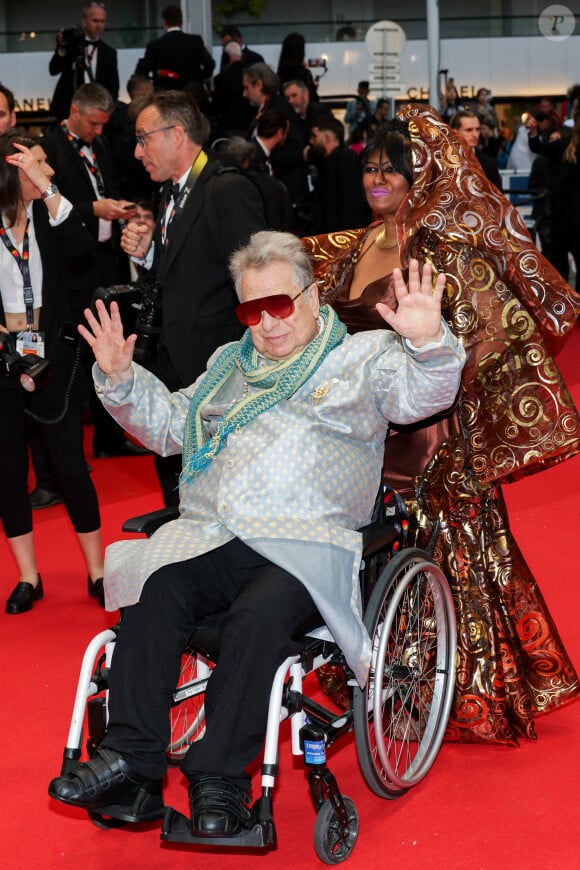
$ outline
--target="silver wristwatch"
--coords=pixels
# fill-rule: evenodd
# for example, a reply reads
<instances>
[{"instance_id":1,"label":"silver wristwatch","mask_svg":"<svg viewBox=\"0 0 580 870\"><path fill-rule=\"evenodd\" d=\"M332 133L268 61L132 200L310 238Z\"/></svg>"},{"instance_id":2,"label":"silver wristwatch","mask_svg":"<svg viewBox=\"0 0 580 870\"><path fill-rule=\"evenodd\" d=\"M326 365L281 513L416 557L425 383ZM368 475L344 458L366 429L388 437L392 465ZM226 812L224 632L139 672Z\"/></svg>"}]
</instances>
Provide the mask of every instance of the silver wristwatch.
<instances>
[{"instance_id":1,"label":"silver wristwatch","mask_svg":"<svg viewBox=\"0 0 580 870\"><path fill-rule=\"evenodd\" d=\"M52 182L41 194L41 199L44 200L50 199L59 193L57 186Z\"/></svg>"}]
</instances>

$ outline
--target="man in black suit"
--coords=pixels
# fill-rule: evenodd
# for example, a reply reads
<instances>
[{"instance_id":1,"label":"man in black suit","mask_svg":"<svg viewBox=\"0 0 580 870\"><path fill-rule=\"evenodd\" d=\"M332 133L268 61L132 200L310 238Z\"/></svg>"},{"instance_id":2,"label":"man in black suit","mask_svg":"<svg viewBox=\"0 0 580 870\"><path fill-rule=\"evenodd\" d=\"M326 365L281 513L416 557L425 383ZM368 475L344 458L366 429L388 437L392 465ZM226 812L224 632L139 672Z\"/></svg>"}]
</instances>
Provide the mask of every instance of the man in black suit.
<instances>
[{"instance_id":1,"label":"man in black suit","mask_svg":"<svg viewBox=\"0 0 580 870\"><path fill-rule=\"evenodd\" d=\"M279 77L267 64L256 63L243 71L243 94L256 111L246 137L255 138L259 120L266 111L275 110L285 115L290 122L286 140L272 155L271 161L274 175L285 184L288 191L294 219L293 231L300 235L308 235L312 229L308 214L309 196L307 174L307 168L303 158L303 137L295 111L279 92Z\"/></svg>"},{"instance_id":2,"label":"man in black suit","mask_svg":"<svg viewBox=\"0 0 580 870\"><path fill-rule=\"evenodd\" d=\"M148 44L146 48L145 56L139 60L135 70L137 74L148 76L152 73L155 90L182 89L192 83L200 83L211 76L215 63L204 43L201 36L194 34L186 34L181 30L183 21L181 9L178 5L167 5L162 12L164 35Z\"/></svg>"},{"instance_id":3,"label":"man in black suit","mask_svg":"<svg viewBox=\"0 0 580 870\"><path fill-rule=\"evenodd\" d=\"M72 252L68 260L68 273L69 285L73 294L72 302L75 315L79 323L95 288L121 282L125 277L123 270L125 259L120 250L120 231L118 222L131 216L130 202L118 198L116 174L114 170L109 143L101 134L115 106L109 93L100 84L84 84L75 92L68 117L45 137L43 144L50 164L55 171L55 182L65 197L76 206L95 241L95 256L90 260L86 257L76 258Z\"/></svg>"},{"instance_id":4,"label":"man in black suit","mask_svg":"<svg viewBox=\"0 0 580 870\"><path fill-rule=\"evenodd\" d=\"M161 316L161 332L155 357L145 363L172 391L188 385L204 371L208 357L220 345L239 337L240 330L235 311L237 301L228 266L231 253L246 243L252 233L266 227L261 198L253 183L239 173L226 170L203 150L210 126L189 95L179 91L159 91L151 95L138 114L136 124L137 143L135 154L154 181L165 184L161 197L158 219L154 230L130 220L122 235L122 248L139 263L147 267ZM156 468L166 504L178 503L177 481L181 468L181 457L156 458Z\"/></svg>"},{"instance_id":5,"label":"man in black suit","mask_svg":"<svg viewBox=\"0 0 580 870\"><path fill-rule=\"evenodd\" d=\"M217 144L215 151L222 164L235 166L252 180L261 195L266 223L269 229L292 232L292 217L286 186L271 174L266 163L265 152L260 148L259 140L275 148L280 141L280 130L285 131L288 123L286 118L278 113L272 112L264 115L260 122L261 132L255 140L249 141L240 136L233 136L229 138L222 138Z\"/></svg>"},{"instance_id":6,"label":"man in black suit","mask_svg":"<svg viewBox=\"0 0 580 870\"><path fill-rule=\"evenodd\" d=\"M81 31L77 28L70 28L60 31L57 37L57 47L49 63L49 71L51 76L60 75L51 104L51 111L57 121L67 117L71 104L73 94L81 84L92 82L96 82L104 86L116 101L119 91L119 78L117 60L117 52L100 38L106 26L106 12L103 3L91 2L83 10Z\"/></svg>"},{"instance_id":7,"label":"man in black suit","mask_svg":"<svg viewBox=\"0 0 580 870\"><path fill-rule=\"evenodd\" d=\"M335 117L322 117L313 125L311 137L311 148L321 157L314 193L315 234L365 227L371 221L372 215L362 191L360 170L354 152L344 144L344 126Z\"/></svg>"},{"instance_id":8,"label":"man in black suit","mask_svg":"<svg viewBox=\"0 0 580 870\"><path fill-rule=\"evenodd\" d=\"M224 54L229 60L227 65L214 79L211 104L212 134L213 139L230 136L234 134L242 135L248 129L254 115L254 109L243 95L243 77L242 48L236 41L230 41L224 48Z\"/></svg>"},{"instance_id":9,"label":"man in black suit","mask_svg":"<svg viewBox=\"0 0 580 870\"><path fill-rule=\"evenodd\" d=\"M256 146L255 153L248 166L253 171L264 173L274 176L274 172L271 160L274 151L282 147L287 139L290 123L286 115L275 109L270 109L261 115L257 126L256 135L253 140Z\"/></svg>"},{"instance_id":10,"label":"man in black suit","mask_svg":"<svg viewBox=\"0 0 580 870\"><path fill-rule=\"evenodd\" d=\"M459 110L454 114L450 120L450 127L458 132L460 136L464 139L467 145L471 147L487 178L502 192L502 183L497 164L497 160L478 148L480 133L480 122L478 117L475 113L465 110Z\"/></svg>"},{"instance_id":11,"label":"man in black suit","mask_svg":"<svg viewBox=\"0 0 580 870\"><path fill-rule=\"evenodd\" d=\"M141 164L134 156L135 140L135 122L141 101L153 91L153 84L150 79L140 75L134 74L129 77L126 87L130 102L115 101L115 107L111 117L103 132L110 145L119 185L120 196L132 202L147 200L157 203L158 186L153 183Z\"/></svg>"},{"instance_id":12,"label":"man in black suit","mask_svg":"<svg viewBox=\"0 0 580 870\"><path fill-rule=\"evenodd\" d=\"M249 48L243 41L241 33L238 27L232 25L226 24L221 32L220 38L223 48L232 41L237 43L240 47L242 51L241 60L243 68L246 68L256 63L264 63L264 57L260 54ZM220 73L228 66L227 53L223 52L220 64Z\"/></svg>"},{"instance_id":13,"label":"man in black suit","mask_svg":"<svg viewBox=\"0 0 580 870\"><path fill-rule=\"evenodd\" d=\"M16 126L15 99L12 91L0 82L0 134L8 132L12 127Z\"/></svg>"},{"instance_id":14,"label":"man in black suit","mask_svg":"<svg viewBox=\"0 0 580 870\"><path fill-rule=\"evenodd\" d=\"M307 84L303 81L299 80L291 80L283 84L283 95L293 109L297 116L305 146L309 143L312 132L312 128L318 119L332 117L332 113L329 107L320 102L314 102L311 100L310 91Z\"/></svg>"},{"instance_id":15,"label":"man in black suit","mask_svg":"<svg viewBox=\"0 0 580 870\"><path fill-rule=\"evenodd\" d=\"M73 320L78 323L83 320L85 308L89 306L95 289L121 283L129 279L128 262L120 247L120 233L119 220L125 220L136 211L127 200L118 198L116 177L108 141L100 135L114 108L113 99L104 87L95 83L83 84L74 94L68 117L45 137L43 144L49 163L55 171L55 182L64 196L74 204L94 239L93 255L78 256L72 250L66 259L68 285ZM89 397L94 400L91 406L94 424L93 449L96 459L114 455L131 455L136 452L131 442L127 442L121 428L99 409L100 403L90 389ZM90 356L85 354L86 365L90 368Z\"/></svg>"}]
</instances>

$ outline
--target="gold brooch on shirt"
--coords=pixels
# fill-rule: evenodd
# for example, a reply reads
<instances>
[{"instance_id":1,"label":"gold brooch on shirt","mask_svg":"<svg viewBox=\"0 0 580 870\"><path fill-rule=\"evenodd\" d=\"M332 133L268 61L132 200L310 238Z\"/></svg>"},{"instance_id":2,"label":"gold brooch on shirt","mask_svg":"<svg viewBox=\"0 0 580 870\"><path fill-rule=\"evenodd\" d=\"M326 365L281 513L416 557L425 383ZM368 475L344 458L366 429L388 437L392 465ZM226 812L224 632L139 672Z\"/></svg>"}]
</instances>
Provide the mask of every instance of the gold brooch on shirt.
<instances>
[{"instance_id":1,"label":"gold brooch on shirt","mask_svg":"<svg viewBox=\"0 0 580 870\"><path fill-rule=\"evenodd\" d=\"M314 389L310 395L311 401L314 405L319 402L326 397L331 388L331 382L325 382Z\"/></svg>"}]
</instances>

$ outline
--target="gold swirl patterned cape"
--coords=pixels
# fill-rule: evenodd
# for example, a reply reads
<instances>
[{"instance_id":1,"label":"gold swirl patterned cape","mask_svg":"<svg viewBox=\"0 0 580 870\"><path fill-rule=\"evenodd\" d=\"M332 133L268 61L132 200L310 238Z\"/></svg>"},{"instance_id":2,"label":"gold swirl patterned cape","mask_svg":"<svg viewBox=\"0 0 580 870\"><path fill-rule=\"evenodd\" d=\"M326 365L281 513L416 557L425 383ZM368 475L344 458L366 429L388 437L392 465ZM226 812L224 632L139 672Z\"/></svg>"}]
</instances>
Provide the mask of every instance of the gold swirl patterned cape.
<instances>
[{"instance_id":1,"label":"gold swirl patterned cape","mask_svg":"<svg viewBox=\"0 0 580 870\"><path fill-rule=\"evenodd\" d=\"M432 262L436 270L446 272L446 317L466 349L467 360L462 379L461 423L467 433L471 467L480 482L511 478L531 473L576 453L580 445L580 422L571 397L551 357L561 348L580 314L580 299L534 246L519 213L484 176L471 150L445 125L434 111L406 106L400 116L410 124L415 180L397 215L402 263L413 257Z\"/></svg>"},{"instance_id":2,"label":"gold swirl patterned cape","mask_svg":"<svg viewBox=\"0 0 580 870\"><path fill-rule=\"evenodd\" d=\"M580 299L534 246L518 212L486 178L472 152L430 107L408 105L398 115L409 124L413 163L413 183L396 216L401 264L405 267L413 256L447 275L444 316L465 347L467 357L458 400L459 434L440 444L426 468L418 469L421 506L412 504L419 546L427 543L435 517L442 521L434 555L445 571L452 588L458 624L458 662L455 699L448 731L449 738L470 742L517 742L517 735L535 737L534 718L574 699L579 693L579 681L536 582L511 533L500 484L535 472L576 454L579 448L580 420L553 358L577 323ZM355 230L302 240L313 256L322 300L332 302L357 261L368 231Z\"/></svg>"}]
</instances>

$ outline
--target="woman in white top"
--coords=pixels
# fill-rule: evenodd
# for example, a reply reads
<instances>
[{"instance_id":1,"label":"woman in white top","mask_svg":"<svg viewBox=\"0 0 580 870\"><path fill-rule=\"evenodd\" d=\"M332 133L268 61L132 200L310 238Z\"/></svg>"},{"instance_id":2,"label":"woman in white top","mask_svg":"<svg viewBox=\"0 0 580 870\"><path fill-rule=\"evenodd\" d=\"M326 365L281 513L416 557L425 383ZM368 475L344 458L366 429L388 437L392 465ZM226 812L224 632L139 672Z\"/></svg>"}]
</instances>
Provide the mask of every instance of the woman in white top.
<instances>
[{"instance_id":1,"label":"woman in white top","mask_svg":"<svg viewBox=\"0 0 580 870\"><path fill-rule=\"evenodd\" d=\"M89 595L101 599L103 564L98 501L86 464L83 449L78 386L73 375L75 352L59 340L59 329L67 319L68 299L63 280L63 251L72 248L79 254L90 250L93 241L70 202L63 198L52 181L53 172L38 141L16 130L0 137L0 341L3 346L0 361L0 519L19 572L19 580L6 605L6 613L17 614L28 611L43 595L42 583L37 567L32 528L32 513L27 489L29 420L35 419L60 482L67 511L75 529L87 567ZM31 393L22 388L18 363L15 372L6 355L11 343L23 358L34 352L51 361L52 382Z\"/></svg>"}]
</instances>

